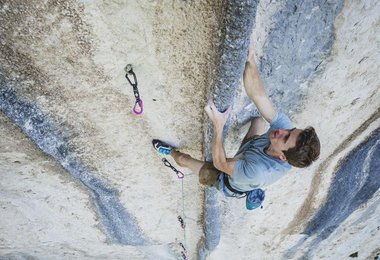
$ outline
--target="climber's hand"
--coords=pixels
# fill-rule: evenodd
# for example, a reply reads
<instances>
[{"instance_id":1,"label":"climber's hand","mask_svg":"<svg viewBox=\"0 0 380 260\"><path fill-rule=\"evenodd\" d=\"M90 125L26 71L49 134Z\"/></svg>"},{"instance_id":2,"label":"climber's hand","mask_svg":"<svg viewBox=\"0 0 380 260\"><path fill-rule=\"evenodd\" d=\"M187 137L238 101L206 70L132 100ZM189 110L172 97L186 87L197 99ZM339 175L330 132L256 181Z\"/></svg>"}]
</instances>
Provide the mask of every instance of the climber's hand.
<instances>
[{"instance_id":1,"label":"climber's hand","mask_svg":"<svg viewBox=\"0 0 380 260\"><path fill-rule=\"evenodd\" d=\"M222 131L225 124L232 109L231 105L227 110L222 113L223 112L219 112L214 103L212 100L209 100L207 105L205 106L205 110L207 114L212 122L215 128Z\"/></svg>"}]
</instances>

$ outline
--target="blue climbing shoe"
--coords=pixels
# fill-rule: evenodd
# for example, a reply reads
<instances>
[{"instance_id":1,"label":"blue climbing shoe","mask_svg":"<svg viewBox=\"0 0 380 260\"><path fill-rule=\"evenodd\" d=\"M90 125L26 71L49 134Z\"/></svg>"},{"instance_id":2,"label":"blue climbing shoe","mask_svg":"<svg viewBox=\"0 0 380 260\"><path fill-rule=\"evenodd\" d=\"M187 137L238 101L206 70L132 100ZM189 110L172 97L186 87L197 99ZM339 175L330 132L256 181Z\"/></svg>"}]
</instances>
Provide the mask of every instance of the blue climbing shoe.
<instances>
[{"instance_id":1,"label":"blue climbing shoe","mask_svg":"<svg viewBox=\"0 0 380 260\"><path fill-rule=\"evenodd\" d=\"M171 153L173 149L173 147L157 139L153 139L152 142L154 149L159 153L165 155L167 155Z\"/></svg>"}]
</instances>

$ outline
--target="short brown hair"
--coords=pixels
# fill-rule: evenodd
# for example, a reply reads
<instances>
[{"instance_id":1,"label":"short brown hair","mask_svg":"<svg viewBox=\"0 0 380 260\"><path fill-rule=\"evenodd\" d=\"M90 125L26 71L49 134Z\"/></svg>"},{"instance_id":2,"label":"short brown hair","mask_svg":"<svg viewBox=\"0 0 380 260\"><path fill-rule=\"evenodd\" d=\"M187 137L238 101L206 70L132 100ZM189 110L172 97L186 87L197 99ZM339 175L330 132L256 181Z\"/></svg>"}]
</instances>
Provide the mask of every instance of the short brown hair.
<instances>
[{"instance_id":1,"label":"short brown hair","mask_svg":"<svg viewBox=\"0 0 380 260\"><path fill-rule=\"evenodd\" d=\"M287 159L288 163L295 167L302 168L306 167L312 164L313 161L317 160L320 154L320 142L318 137L313 127L308 127L302 131L298 137L296 142L296 146L287 150L288 151L283 151Z\"/></svg>"}]
</instances>

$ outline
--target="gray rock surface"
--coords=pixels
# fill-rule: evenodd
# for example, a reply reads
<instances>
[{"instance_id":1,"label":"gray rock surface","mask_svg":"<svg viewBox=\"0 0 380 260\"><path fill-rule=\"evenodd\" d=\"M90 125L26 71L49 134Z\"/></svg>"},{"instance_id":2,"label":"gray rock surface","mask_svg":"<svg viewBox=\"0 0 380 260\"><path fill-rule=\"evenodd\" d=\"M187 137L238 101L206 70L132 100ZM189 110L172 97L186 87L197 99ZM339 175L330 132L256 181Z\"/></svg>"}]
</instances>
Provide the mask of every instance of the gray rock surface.
<instances>
[{"instance_id":1,"label":"gray rock surface","mask_svg":"<svg viewBox=\"0 0 380 260\"><path fill-rule=\"evenodd\" d=\"M51 156L62 165L63 168L88 189L92 196L92 202L97 210L99 218L110 242L128 245L147 245L148 242L135 221L126 210L119 200L117 190L100 178L86 168L69 148L62 135L62 130L57 127L40 109L33 105L18 98L15 92L5 87L6 83L4 80L0 80L1 87L0 92L0 107L3 112L25 132L43 152Z\"/></svg>"},{"instance_id":2,"label":"gray rock surface","mask_svg":"<svg viewBox=\"0 0 380 260\"><path fill-rule=\"evenodd\" d=\"M224 32L224 40L220 48L220 63L217 71L215 84L211 87L210 97L220 111L223 111L233 104L240 79L244 69L250 37L255 19L255 13L258 1L252 0L246 1L229 1L226 16ZM209 252L215 249L220 240L220 208L218 200L217 191L213 188L207 188L205 191L205 239L201 245L198 255L198 259L205 259ZM212 126L209 122L206 127L205 146L205 157L207 161L212 161L211 147L212 139ZM225 130L229 128L227 123Z\"/></svg>"},{"instance_id":3,"label":"gray rock surface","mask_svg":"<svg viewBox=\"0 0 380 260\"><path fill-rule=\"evenodd\" d=\"M311 244L308 251L305 254L306 259L319 244L323 240L327 238L345 220L357 209L361 207L370 200L380 188L380 129L376 129L367 140L355 148L347 157L343 159L340 166L336 172L325 203L318 211L308 224L303 233L309 236L318 235ZM368 209L368 214L375 214L374 209Z\"/></svg>"}]
</instances>

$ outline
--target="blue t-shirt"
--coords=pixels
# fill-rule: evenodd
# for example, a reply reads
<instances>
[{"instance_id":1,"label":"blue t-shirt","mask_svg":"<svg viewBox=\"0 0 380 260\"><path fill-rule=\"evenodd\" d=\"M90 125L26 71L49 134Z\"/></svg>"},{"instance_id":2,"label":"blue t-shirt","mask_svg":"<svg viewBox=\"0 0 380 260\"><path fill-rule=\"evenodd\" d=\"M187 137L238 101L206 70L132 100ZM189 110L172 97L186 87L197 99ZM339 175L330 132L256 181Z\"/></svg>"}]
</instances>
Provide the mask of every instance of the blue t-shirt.
<instances>
[{"instance_id":1,"label":"blue t-shirt","mask_svg":"<svg viewBox=\"0 0 380 260\"><path fill-rule=\"evenodd\" d=\"M281 112L278 112L271 122L269 130L264 134L249 141L241 147L235 156L237 160L234 167L234 171L232 176L229 176L229 182L231 187L239 191L249 191L258 188L262 188L273 183L285 175L286 172L292 168L288 163L270 156L265 153L265 149L269 146L270 142L268 135L272 131L280 128L289 129L293 128L291 121L286 115ZM223 178L224 172L219 177L219 189L224 192L225 195L231 196L234 194L223 184Z\"/></svg>"}]
</instances>

